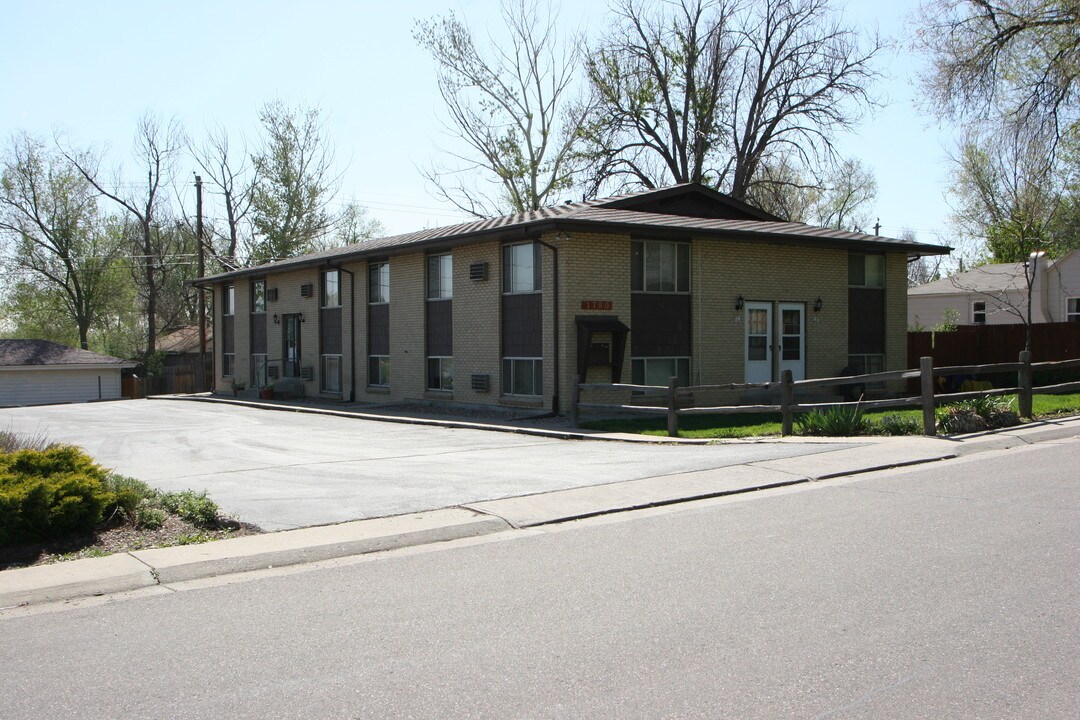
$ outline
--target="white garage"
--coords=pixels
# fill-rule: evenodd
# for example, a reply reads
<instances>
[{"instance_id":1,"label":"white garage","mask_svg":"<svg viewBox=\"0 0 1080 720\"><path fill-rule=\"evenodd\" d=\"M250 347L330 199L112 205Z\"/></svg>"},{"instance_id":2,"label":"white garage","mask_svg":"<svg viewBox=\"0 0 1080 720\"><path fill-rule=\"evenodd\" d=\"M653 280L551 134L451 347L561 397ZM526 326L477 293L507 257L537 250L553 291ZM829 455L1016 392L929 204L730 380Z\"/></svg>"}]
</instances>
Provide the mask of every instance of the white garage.
<instances>
[{"instance_id":1,"label":"white garage","mask_svg":"<svg viewBox=\"0 0 1080 720\"><path fill-rule=\"evenodd\" d=\"M0 339L0 406L17 406L121 399L121 373L124 368L134 367L135 363L42 340Z\"/></svg>"}]
</instances>

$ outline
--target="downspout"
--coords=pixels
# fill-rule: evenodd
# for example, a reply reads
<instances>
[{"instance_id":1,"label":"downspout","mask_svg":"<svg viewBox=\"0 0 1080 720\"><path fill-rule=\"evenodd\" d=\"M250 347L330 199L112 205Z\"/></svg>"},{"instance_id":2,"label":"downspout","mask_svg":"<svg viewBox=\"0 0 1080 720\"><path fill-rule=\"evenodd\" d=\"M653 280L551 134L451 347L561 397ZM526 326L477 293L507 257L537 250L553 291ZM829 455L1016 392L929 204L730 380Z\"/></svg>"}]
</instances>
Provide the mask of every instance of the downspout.
<instances>
[{"instance_id":1,"label":"downspout","mask_svg":"<svg viewBox=\"0 0 1080 720\"><path fill-rule=\"evenodd\" d=\"M554 376L552 402L552 413L557 415L559 411L560 380L559 375L560 370L559 357L559 276L558 247L546 242L539 238L537 242L542 246L551 250L553 255L553 301L552 305L553 319L553 350L554 358L553 362Z\"/></svg>"},{"instance_id":2,"label":"downspout","mask_svg":"<svg viewBox=\"0 0 1080 720\"><path fill-rule=\"evenodd\" d=\"M351 352L350 373L350 385L349 402L355 402L356 392L355 394L356 378L355 368L356 362L355 303L355 274L341 266L332 263L328 263L329 266L339 271L350 275L350 348Z\"/></svg>"}]
</instances>

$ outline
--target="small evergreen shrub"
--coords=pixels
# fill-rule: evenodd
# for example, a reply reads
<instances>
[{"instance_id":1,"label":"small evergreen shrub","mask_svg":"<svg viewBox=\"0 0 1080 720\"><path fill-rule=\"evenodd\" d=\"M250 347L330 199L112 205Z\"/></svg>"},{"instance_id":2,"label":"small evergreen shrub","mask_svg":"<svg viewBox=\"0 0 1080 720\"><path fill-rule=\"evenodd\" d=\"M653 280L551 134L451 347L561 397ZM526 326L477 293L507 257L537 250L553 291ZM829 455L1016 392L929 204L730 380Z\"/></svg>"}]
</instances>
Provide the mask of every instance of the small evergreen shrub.
<instances>
[{"instance_id":1,"label":"small evergreen shrub","mask_svg":"<svg viewBox=\"0 0 1080 720\"><path fill-rule=\"evenodd\" d=\"M869 425L860 408L856 406L833 406L823 409L816 409L804 414L797 416L795 420L798 434L810 436L827 436L836 437L862 435L867 433Z\"/></svg>"},{"instance_id":2,"label":"small evergreen shrub","mask_svg":"<svg viewBox=\"0 0 1080 720\"><path fill-rule=\"evenodd\" d=\"M79 449L71 446L54 446L44 450L21 450L0 455L0 545L37 541L92 531L101 520L103 512L114 496L103 486L107 473Z\"/></svg>"}]
</instances>

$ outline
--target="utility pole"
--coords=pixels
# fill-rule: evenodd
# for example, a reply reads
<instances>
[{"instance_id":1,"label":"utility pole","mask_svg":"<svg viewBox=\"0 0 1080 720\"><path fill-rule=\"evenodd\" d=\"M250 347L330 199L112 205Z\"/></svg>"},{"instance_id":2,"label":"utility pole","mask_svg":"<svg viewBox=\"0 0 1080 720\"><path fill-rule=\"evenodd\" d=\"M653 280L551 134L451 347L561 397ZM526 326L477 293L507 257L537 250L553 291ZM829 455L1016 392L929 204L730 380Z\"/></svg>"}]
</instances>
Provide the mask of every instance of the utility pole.
<instances>
[{"instance_id":1,"label":"utility pole","mask_svg":"<svg viewBox=\"0 0 1080 720\"><path fill-rule=\"evenodd\" d=\"M205 375L207 342L206 327L206 315L205 288L201 283L198 288L199 322L199 340L200 344L199 365L197 376L199 391L205 391L207 387ZM196 230L198 249L198 278L205 277L205 256L203 232L202 183L201 176L195 174L195 180L197 207Z\"/></svg>"}]
</instances>

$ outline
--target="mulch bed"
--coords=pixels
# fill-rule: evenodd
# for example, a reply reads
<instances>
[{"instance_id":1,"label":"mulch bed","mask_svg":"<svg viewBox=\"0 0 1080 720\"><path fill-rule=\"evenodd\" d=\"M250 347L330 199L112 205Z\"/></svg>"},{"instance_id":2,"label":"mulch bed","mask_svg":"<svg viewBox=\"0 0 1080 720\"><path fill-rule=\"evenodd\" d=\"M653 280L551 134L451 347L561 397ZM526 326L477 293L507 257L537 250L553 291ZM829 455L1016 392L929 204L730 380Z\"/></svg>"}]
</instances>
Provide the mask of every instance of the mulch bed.
<instances>
[{"instance_id":1,"label":"mulch bed","mask_svg":"<svg viewBox=\"0 0 1080 720\"><path fill-rule=\"evenodd\" d=\"M207 529L198 527L174 515L167 514L163 526L154 530L136 528L133 523L126 523L100 530L90 535L55 541L0 548L0 570L38 565L50 564L64 561L146 549L199 543L261 533L257 527L229 520L222 520L220 529Z\"/></svg>"}]
</instances>

